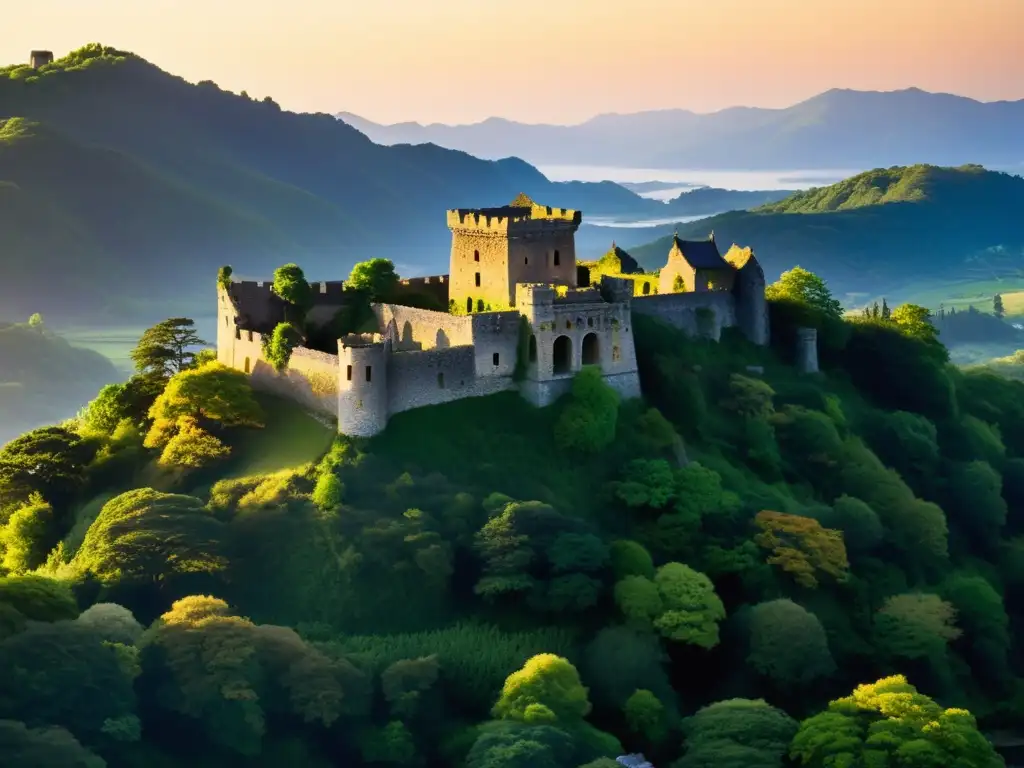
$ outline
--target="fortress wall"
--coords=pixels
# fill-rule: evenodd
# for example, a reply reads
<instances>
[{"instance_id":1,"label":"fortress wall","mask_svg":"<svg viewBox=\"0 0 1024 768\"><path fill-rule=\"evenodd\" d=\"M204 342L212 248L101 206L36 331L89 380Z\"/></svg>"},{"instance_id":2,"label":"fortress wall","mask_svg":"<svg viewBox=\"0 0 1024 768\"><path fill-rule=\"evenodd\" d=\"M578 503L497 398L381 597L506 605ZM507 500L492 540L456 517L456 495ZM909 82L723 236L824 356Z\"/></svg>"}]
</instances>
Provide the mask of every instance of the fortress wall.
<instances>
[{"instance_id":1,"label":"fortress wall","mask_svg":"<svg viewBox=\"0 0 1024 768\"><path fill-rule=\"evenodd\" d=\"M232 283L229 291L232 303L241 325L246 328L261 329L272 328L284 319L284 302L271 291L272 282L237 281Z\"/></svg>"},{"instance_id":2,"label":"fortress wall","mask_svg":"<svg viewBox=\"0 0 1024 768\"><path fill-rule=\"evenodd\" d=\"M270 392L296 401L308 408L327 414L333 418L337 417L337 399L339 364L337 356L300 347L293 350L288 367L280 374L262 358L262 334L239 329L239 339L232 333L227 335L224 343L218 343L218 360L223 364L251 375L251 383L254 389Z\"/></svg>"},{"instance_id":3,"label":"fortress wall","mask_svg":"<svg viewBox=\"0 0 1024 768\"><path fill-rule=\"evenodd\" d=\"M736 326L735 300L732 293L725 291L707 291L663 294L634 298L631 303L632 311L655 317L694 336L699 335L701 331L697 311L703 307L714 311L714 323L709 330L712 338L718 341L722 328Z\"/></svg>"},{"instance_id":4,"label":"fortress wall","mask_svg":"<svg viewBox=\"0 0 1024 768\"><path fill-rule=\"evenodd\" d=\"M480 313L472 316L472 336L475 349L475 369L477 377L500 377L513 375L516 365L519 341L520 314L516 311Z\"/></svg>"},{"instance_id":5,"label":"fortress wall","mask_svg":"<svg viewBox=\"0 0 1024 768\"><path fill-rule=\"evenodd\" d=\"M400 299L404 297L420 295L426 295L437 301L440 309L447 310L449 299L449 275L439 275L404 279L400 280L395 290L395 298Z\"/></svg>"},{"instance_id":6,"label":"fortress wall","mask_svg":"<svg viewBox=\"0 0 1024 768\"><path fill-rule=\"evenodd\" d=\"M373 304L372 308L382 329L386 330L390 322L395 322L396 336L395 351L410 351L461 346L472 344L473 338L472 317L467 315L458 316L447 313L408 307L396 304Z\"/></svg>"},{"instance_id":7,"label":"fortress wall","mask_svg":"<svg viewBox=\"0 0 1024 768\"><path fill-rule=\"evenodd\" d=\"M503 377L493 376L478 378L475 371L475 352L473 346L457 346L446 348L438 348L422 351L399 352L391 355L388 363L389 403L389 413L396 413L424 406L454 401L468 397L483 396L514 388L511 376Z\"/></svg>"}]
</instances>

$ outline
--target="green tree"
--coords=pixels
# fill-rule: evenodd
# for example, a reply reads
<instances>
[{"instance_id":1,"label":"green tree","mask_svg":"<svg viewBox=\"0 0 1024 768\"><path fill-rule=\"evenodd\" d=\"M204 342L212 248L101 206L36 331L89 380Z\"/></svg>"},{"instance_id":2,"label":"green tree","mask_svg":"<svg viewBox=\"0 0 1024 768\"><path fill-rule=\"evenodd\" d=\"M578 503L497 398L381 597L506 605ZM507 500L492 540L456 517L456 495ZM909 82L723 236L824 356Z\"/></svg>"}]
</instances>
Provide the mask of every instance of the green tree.
<instances>
[{"instance_id":1,"label":"green tree","mask_svg":"<svg viewBox=\"0 0 1024 768\"><path fill-rule=\"evenodd\" d=\"M928 697L920 693L902 676L892 676L867 685L858 686L851 696L832 701L826 710L802 722L790 748L790 757L804 768L830 768L834 766L897 766L909 768L957 767L962 768L1003 768L1005 763L996 753L991 744L978 730L974 717L964 709L944 709Z\"/></svg>"},{"instance_id":2,"label":"green tree","mask_svg":"<svg viewBox=\"0 0 1024 768\"><path fill-rule=\"evenodd\" d=\"M346 283L347 287L367 293L371 301L383 301L392 297L399 281L399 277L392 262L383 258L375 258L355 264Z\"/></svg>"},{"instance_id":3,"label":"green tree","mask_svg":"<svg viewBox=\"0 0 1024 768\"><path fill-rule=\"evenodd\" d=\"M29 728L24 723L11 720L0 720L0 753L4 758L5 763L13 768L51 768L56 765L65 768L106 768L106 761L87 749L66 728L51 726Z\"/></svg>"},{"instance_id":4,"label":"green tree","mask_svg":"<svg viewBox=\"0 0 1024 768\"><path fill-rule=\"evenodd\" d=\"M277 268L274 273L272 289L275 294L294 308L295 319L301 323L312 304L312 290L304 275L303 271L297 264L290 263Z\"/></svg>"},{"instance_id":5,"label":"green tree","mask_svg":"<svg viewBox=\"0 0 1024 768\"><path fill-rule=\"evenodd\" d=\"M543 707L552 714L555 722L569 724L582 720L591 710L587 689L582 685L576 668L566 659L553 654L546 653L532 656L521 669L511 674L506 680L500 696L493 709L494 717L507 720L528 721L531 707Z\"/></svg>"},{"instance_id":6,"label":"green tree","mask_svg":"<svg viewBox=\"0 0 1024 768\"><path fill-rule=\"evenodd\" d=\"M654 621L654 626L665 638L705 648L712 648L719 643L719 622L725 618L724 606L714 590L714 586L706 575L680 563L667 563L659 568L654 580L662 601L663 611Z\"/></svg>"},{"instance_id":7,"label":"green tree","mask_svg":"<svg viewBox=\"0 0 1024 768\"><path fill-rule=\"evenodd\" d=\"M876 614L874 627L876 647L883 652L903 659L938 658L944 654L948 643L962 635L961 630L955 626L956 612L952 605L933 594L908 593L889 597Z\"/></svg>"},{"instance_id":8,"label":"green tree","mask_svg":"<svg viewBox=\"0 0 1024 768\"><path fill-rule=\"evenodd\" d=\"M0 555L3 568L13 573L19 573L35 569L44 563L53 543L53 511L51 506L36 493L26 504L14 511L6 525L0 528Z\"/></svg>"},{"instance_id":9,"label":"green tree","mask_svg":"<svg viewBox=\"0 0 1024 768\"><path fill-rule=\"evenodd\" d=\"M684 755L672 768L782 768L784 757L798 728L798 723L783 711L770 705L763 700L729 699L706 706L685 721L683 727L686 738Z\"/></svg>"},{"instance_id":10,"label":"green tree","mask_svg":"<svg viewBox=\"0 0 1024 768\"><path fill-rule=\"evenodd\" d=\"M599 631L584 650L583 665L584 676L591 684L591 693L595 703L612 710L621 709L632 694L638 689L650 690L665 706L674 711L675 707L675 695L666 670L669 659L657 636L649 631L641 631L625 626L611 626Z\"/></svg>"},{"instance_id":11,"label":"green tree","mask_svg":"<svg viewBox=\"0 0 1024 768\"><path fill-rule=\"evenodd\" d=\"M283 322L276 325L272 334L263 337L263 355L279 373L285 370L288 366L292 351L303 342L303 335L297 326L290 322Z\"/></svg>"},{"instance_id":12,"label":"green tree","mask_svg":"<svg viewBox=\"0 0 1024 768\"><path fill-rule=\"evenodd\" d=\"M650 691L643 689L637 689L627 700L622 710L628 726L631 731L653 744L657 744L664 740L668 734L669 724L665 708L661 701Z\"/></svg>"},{"instance_id":13,"label":"green tree","mask_svg":"<svg viewBox=\"0 0 1024 768\"><path fill-rule=\"evenodd\" d=\"M577 750L571 736L563 730L549 725L531 725L509 721L498 721L486 724L480 728L479 734L466 757L466 768L563 768L572 764Z\"/></svg>"},{"instance_id":14,"label":"green tree","mask_svg":"<svg viewBox=\"0 0 1024 768\"><path fill-rule=\"evenodd\" d=\"M773 301L785 301L805 306L820 313L824 316L839 319L843 316L842 304L833 298L822 278L798 266L781 274L779 280L766 287L766 298Z\"/></svg>"},{"instance_id":15,"label":"green tree","mask_svg":"<svg viewBox=\"0 0 1024 768\"><path fill-rule=\"evenodd\" d=\"M39 428L24 434L0 448L0 511L5 505L25 503L36 493L60 512L75 498L86 482L86 467L96 454L97 446L95 442L83 439L77 434L63 427L52 426Z\"/></svg>"},{"instance_id":16,"label":"green tree","mask_svg":"<svg viewBox=\"0 0 1024 768\"><path fill-rule=\"evenodd\" d=\"M938 344L938 332L933 323L931 312L922 306L911 304L904 304L897 307L891 314L891 320L904 334L930 345Z\"/></svg>"},{"instance_id":17,"label":"green tree","mask_svg":"<svg viewBox=\"0 0 1024 768\"><path fill-rule=\"evenodd\" d=\"M179 317L165 320L151 327L144 332L135 348L131 351L131 357L139 374L166 379L193 366L195 358L195 348L207 346L208 343L199 338L195 330L195 324L192 319Z\"/></svg>"},{"instance_id":18,"label":"green tree","mask_svg":"<svg viewBox=\"0 0 1024 768\"><path fill-rule=\"evenodd\" d=\"M615 438L619 399L617 392L606 383L599 368L588 365L578 372L573 379L571 399L562 412L555 425L555 440L562 450L577 450L589 453L599 452L610 445Z\"/></svg>"},{"instance_id":19,"label":"green tree","mask_svg":"<svg viewBox=\"0 0 1024 768\"><path fill-rule=\"evenodd\" d=\"M79 417L86 431L93 431L108 435L113 432L122 420L131 416L127 399L128 391L127 385L122 383L104 385L99 391L96 397L83 410Z\"/></svg>"},{"instance_id":20,"label":"green tree","mask_svg":"<svg viewBox=\"0 0 1024 768\"><path fill-rule=\"evenodd\" d=\"M78 607L68 584L51 578L33 574L0 577L0 605L8 605L24 618L39 622L52 622L75 618L79 615Z\"/></svg>"},{"instance_id":21,"label":"green tree","mask_svg":"<svg viewBox=\"0 0 1024 768\"><path fill-rule=\"evenodd\" d=\"M206 509L202 500L191 496L162 493L150 488L142 488L120 494L106 503L89 529L71 564L82 573L90 573L104 584L161 584L174 574L214 573L224 569L226 562L221 550L225 526Z\"/></svg>"},{"instance_id":22,"label":"green tree","mask_svg":"<svg viewBox=\"0 0 1024 768\"><path fill-rule=\"evenodd\" d=\"M824 628L818 618L801 606L788 599L779 599L755 605L749 615L750 649L748 660L755 669L783 687L808 684L834 673L836 669Z\"/></svg>"},{"instance_id":23,"label":"green tree","mask_svg":"<svg viewBox=\"0 0 1024 768\"><path fill-rule=\"evenodd\" d=\"M994 316L1000 319L1003 319L1005 312L1002 296L999 294L995 294L993 298L993 312Z\"/></svg>"}]
</instances>

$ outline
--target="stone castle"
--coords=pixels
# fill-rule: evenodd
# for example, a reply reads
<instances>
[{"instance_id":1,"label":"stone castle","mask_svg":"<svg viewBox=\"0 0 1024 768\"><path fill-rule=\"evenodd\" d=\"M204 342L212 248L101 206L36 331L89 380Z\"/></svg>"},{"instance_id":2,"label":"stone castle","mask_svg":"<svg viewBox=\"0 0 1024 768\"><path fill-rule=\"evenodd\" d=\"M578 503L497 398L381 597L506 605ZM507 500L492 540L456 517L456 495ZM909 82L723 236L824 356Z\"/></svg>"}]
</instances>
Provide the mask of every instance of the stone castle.
<instances>
[{"instance_id":1,"label":"stone castle","mask_svg":"<svg viewBox=\"0 0 1024 768\"><path fill-rule=\"evenodd\" d=\"M329 340L330 353L303 346L295 347L284 371L278 372L263 356L262 341L285 316L285 303L272 292L272 282L234 281L218 287L217 353L219 362L252 375L253 386L282 394L336 419L339 433L369 437L383 430L392 414L424 406L516 389L531 403L544 407L570 390L573 376L584 366L598 366L606 382L627 398L641 394L631 325L634 314L653 315L692 334L718 339L722 328L735 326L755 344L767 344L768 325L764 275L750 249L732 248L724 259L714 240L684 241L674 238L665 268L643 285L646 293L656 278L656 292L634 296L637 279L604 274L593 285L588 268L577 263L574 238L583 218L581 212L538 205L521 194L510 205L498 208L447 211L452 240L449 275L401 280L392 303L371 304L376 331ZM306 317L309 328L327 328L334 317L352 303L353 293L341 282L312 283L313 304ZM403 296L429 297L442 311L403 305Z\"/></svg>"}]
</instances>

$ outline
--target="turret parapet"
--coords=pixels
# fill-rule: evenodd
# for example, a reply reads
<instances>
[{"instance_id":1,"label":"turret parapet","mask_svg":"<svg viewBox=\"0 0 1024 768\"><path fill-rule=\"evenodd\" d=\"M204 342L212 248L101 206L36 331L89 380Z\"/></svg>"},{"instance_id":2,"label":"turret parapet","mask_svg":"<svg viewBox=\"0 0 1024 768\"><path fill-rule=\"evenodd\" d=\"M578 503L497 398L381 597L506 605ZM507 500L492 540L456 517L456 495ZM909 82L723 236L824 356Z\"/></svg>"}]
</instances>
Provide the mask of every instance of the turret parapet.
<instances>
[{"instance_id":1,"label":"turret parapet","mask_svg":"<svg viewBox=\"0 0 1024 768\"><path fill-rule=\"evenodd\" d=\"M582 303L600 303L604 301L599 290L593 287L577 288L571 288L559 287L554 290L556 290L555 303L569 304Z\"/></svg>"},{"instance_id":2,"label":"turret parapet","mask_svg":"<svg viewBox=\"0 0 1024 768\"><path fill-rule=\"evenodd\" d=\"M370 347L376 345L382 345L385 341L385 337L382 333L354 333L345 335L339 339L339 348L341 349Z\"/></svg>"},{"instance_id":3,"label":"turret parapet","mask_svg":"<svg viewBox=\"0 0 1024 768\"><path fill-rule=\"evenodd\" d=\"M516 286L516 307L521 308L529 306L536 306L553 305L556 295L556 291L555 287L549 284L541 283L518 283Z\"/></svg>"}]
</instances>

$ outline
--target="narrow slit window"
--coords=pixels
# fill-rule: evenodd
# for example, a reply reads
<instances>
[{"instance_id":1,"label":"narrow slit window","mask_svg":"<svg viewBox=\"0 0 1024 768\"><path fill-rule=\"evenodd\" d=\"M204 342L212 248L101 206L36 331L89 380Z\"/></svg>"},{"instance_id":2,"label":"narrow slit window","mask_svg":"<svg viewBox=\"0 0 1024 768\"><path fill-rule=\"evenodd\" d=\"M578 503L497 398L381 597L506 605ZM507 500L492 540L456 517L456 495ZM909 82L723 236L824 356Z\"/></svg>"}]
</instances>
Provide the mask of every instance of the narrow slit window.
<instances>
[{"instance_id":1,"label":"narrow slit window","mask_svg":"<svg viewBox=\"0 0 1024 768\"><path fill-rule=\"evenodd\" d=\"M442 389L445 387L444 376L443 372L439 372L437 375L437 379L438 387Z\"/></svg>"},{"instance_id":2,"label":"narrow slit window","mask_svg":"<svg viewBox=\"0 0 1024 768\"><path fill-rule=\"evenodd\" d=\"M554 266L560 266L560 255L559 250L555 250L553 256L553 262Z\"/></svg>"},{"instance_id":3,"label":"narrow slit window","mask_svg":"<svg viewBox=\"0 0 1024 768\"><path fill-rule=\"evenodd\" d=\"M480 255L478 250L474 250L474 261L479 263L480 259Z\"/></svg>"},{"instance_id":4,"label":"narrow slit window","mask_svg":"<svg viewBox=\"0 0 1024 768\"><path fill-rule=\"evenodd\" d=\"M492 356L492 361L494 366L498 366L499 364L500 357L499 353L495 352Z\"/></svg>"},{"instance_id":5,"label":"narrow slit window","mask_svg":"<svg viewBox=\"0 0 1024 768\"><path fill-rule=\"evenodd\" d=\"M372 367L368 365L367 367L366 365L366 381L371 383L372 379Z\"/></svg>"},{"instance_id":6,"label":"narrow slit window","mask_svg":"<svg viewBox=\"0 0 1024 768\"><path fill-rule=\"evenodd\" d=\"M476 274L475 272L475 286L480 288L481 284L481 273L477 272Z\"/></svg>"},{"instance_id":7,"label":"narrow slit window","mask_svg":"<svg viewBox=\"0 0 1024 768\"><path fill-rule=\"evenodd\" d=\"M352 381L353 375L353 369L352 365L348 365L347 368L347 381Z\"/></svg>"}]
</instances>

